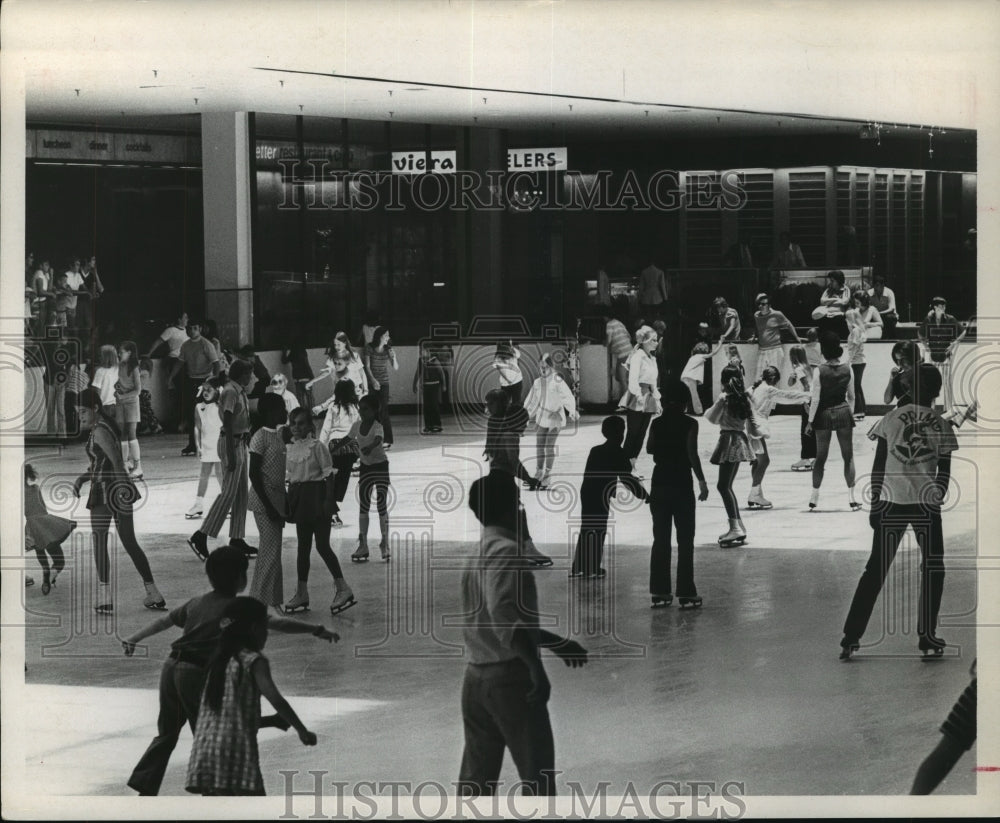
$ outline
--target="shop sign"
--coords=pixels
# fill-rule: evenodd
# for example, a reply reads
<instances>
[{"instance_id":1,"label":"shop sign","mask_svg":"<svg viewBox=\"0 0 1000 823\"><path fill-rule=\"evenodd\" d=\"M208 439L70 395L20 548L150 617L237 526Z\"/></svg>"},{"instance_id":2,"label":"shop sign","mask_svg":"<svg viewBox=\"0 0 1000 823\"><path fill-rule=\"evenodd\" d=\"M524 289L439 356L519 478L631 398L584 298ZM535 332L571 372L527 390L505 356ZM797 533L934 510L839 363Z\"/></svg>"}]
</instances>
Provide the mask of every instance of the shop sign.
<instances>
[{"instance_id":1,"label":"shop sign","mask_svg":"<svg viewBox=\"0 0 1000 823\"><path fill-rule=\"evenodd\" d=\"M300 158L296 141L271 141L256 141L255 156L258 166L262 167L279 165L283 161L293 162L303 159L320 164L325 160L333 170L341 170L346 168L350 170L361 170L369 167L371 154L368 147L364 145L351 145L347 147L347 163L344 162L344 146L314 143L303 143L304 158Z\"/></svg>"},{"instance_id":2,"label":"shop sign","mask_svg":"<svg viewBox=\"0 0 1000 823\"><path fill-rule=\"evenodd\" d=\"M568 170L567 151L566 147L557 148L528 148L508 149L507 158L508 171L564 171Z\"/></svg>"},{"instance_id":3,"label":"shop sign","mask_svg":"<svg viewBox=\"0 0 1000 823\"><path fill-rule=\"evenodd\" d=\"M37 159L58 159L82 161L102 161L128 163L164 162L183 163L187 161L189 152L188 141L184 136L93 132L79 132L59 130L28 130L27 157Z\"/></svg>"},{"instance_id":4,"label":"shop sign","mask_svg":"<svg viewBox=\"0 0 1000 823\"><path fill-rule=\"evenodd\" d=\"M420 174L427 173L450 174L454 173L456 168L456 150L437 150L428 152L420 150L414 151L393 151L391 159L391 173L396 174Z\"/></svg>"},{"instance_id":5,"label":"shop sign","mask_svg":"<svg viewBox=\"0 0 1000 823\"><path fill-rule=\"evenodd\" d=\"M114 139L112 133L76 132L57 130L36 130L34 134L33 147L29 138L29 150L33 151L32 157L46 159L103 160L114 160Z\"/></svg>"}]
</instances>

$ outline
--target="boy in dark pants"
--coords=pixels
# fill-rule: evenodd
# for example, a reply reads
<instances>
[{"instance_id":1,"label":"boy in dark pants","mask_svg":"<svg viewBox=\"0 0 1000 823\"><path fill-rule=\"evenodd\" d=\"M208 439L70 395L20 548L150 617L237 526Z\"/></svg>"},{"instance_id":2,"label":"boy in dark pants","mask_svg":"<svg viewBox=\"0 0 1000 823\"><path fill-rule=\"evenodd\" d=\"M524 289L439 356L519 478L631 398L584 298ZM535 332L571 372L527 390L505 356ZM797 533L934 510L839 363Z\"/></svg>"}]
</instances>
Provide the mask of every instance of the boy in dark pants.
<instances>
[{"instance_id":1,"label":"boy in dark pants","mask_svg":"<svg viewBox=\"0 0 1000 823\"><path fill-rule=\"evenodd\" d=\"M677 593L682 608L701 606L702 598L698 596L693 575L693 558L695 527L695 500L691 478L692 471L699 482L699 502L708 499L708 488L697 450L698 422L684 414L688 391L680 382L671 382L662 389L663 414L651 424L646 451L652 455L655 463L649 501L653 522L653 544L651 550L649 589L653 608L669 606L673 599L671 580L671 529L676 527L678 548L677 571Z\"/></svg>"},{"instance_id":2,"label":"boy in dark pants","mask_svg":"<svg viewBox=\"0 0 1000 823\"><path fill-rule=\"evenodd\" d=\"M422 388L422 406L424 425L422 433L438 433L442 432L441 419L441 407L442 395L447 392L446 377L443 367L432 349L425 345L421 347L421 354L413 380L413 392L417 393L418 385Z\"/></svg>"},{"instance_id":3,"label":"boy in dark pants","mask_svg":"<svg viewBox=\"0 0 1000 823\"><path fill-rule=\"evenodd\" d=\"M142 795L157 795L170 757L185 723L189 723L194 731L207 671L206 667L221 634L220 621L226 608L247 585L248 562L243 552L236 547L224 546L210 553L205 565L213 591L193 599L124 640L123 648L126 655L131 657L137 644L146 638L176 626L184 628L182 636L172 644L172 651L162 670L159 687L159 711L157 734L134 769L127 785ZM340 640L339 636L322 626L291 619L268 616L268 629L293 634L309 634L329 642Z\"/></svg>"},{"instance_id":4,"label":"boy in dark pants","mask_svg":"<svg viewBox=\"0 0 1000 823\"><path fill-rule=\"evenodd\" d=\"M468 661L461 696L465 743L458 788L462 794L493 794L500 775L505 748L510 750L526 795L555 795L553 736L547 708L551 687L539 655L540 648L549 648L573 668L587 663L587 652L577 642L538 628L538 595L533 573L521 552L517 535L519 517L515 481L507 473L495 472L474 482L469 491L469 506L483 527L478 553L471 557L461 579L462 613L471 616L463 630Z\"/></svg>"},{"instance_id":5,"label":"boy in dark pants","mask_svg":"<svg viewBox=\"0 0 1000 823\"><path fill-rule=\"evenodd\" d=\"M921 552L921 582L918 609L918 647L925 655L942 656L945 645L935 634L945 575L941 506L947 495L951 468L951 453L959 448L953 429L932 407L941 389L942 380L937 368L925 362L914 373L913 397L917 403L899 407L887 413L868 435L878 441L871 477L872 499L870 518L873 534L871 554L856 590L844 625L840 659L847 661L858 648L900 542L908 526L912 526Z\"/></svg>"},{"instance_id":6,"label":"boy in dark pants","mask_svg":"<svg viewBox=\"0 0 1000 823\"><path fill-rule=\"evenodd\" d=\"M608 417L602 423L601 430L606 442L591 449L586 465L581 490L582 515L580 532L577 542L570 577L603 577L606 573L601 564L609 514L610 501L617 491L619 480L638 498L649 502L649 496L639 480L632 474L631 463L622 447L627 423L620 417Z\"/></svg>"}]
</instances>

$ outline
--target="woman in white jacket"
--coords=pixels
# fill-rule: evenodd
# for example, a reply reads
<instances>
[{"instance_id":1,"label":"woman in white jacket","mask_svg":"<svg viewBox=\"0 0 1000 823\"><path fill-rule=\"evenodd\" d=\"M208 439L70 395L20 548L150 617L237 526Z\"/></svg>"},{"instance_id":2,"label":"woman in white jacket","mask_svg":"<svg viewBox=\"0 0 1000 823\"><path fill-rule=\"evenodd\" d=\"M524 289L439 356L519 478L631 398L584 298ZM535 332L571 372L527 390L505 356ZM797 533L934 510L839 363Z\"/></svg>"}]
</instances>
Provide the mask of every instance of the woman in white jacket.
<instances>
[{"instance_id":1,"label":"woman in white jacket","mask_svg":"<svg viewBox=\"0 0 1000 823\"><path fill-rule=\"evenodd\" d=\"M658 368L654 352L658 344L658 336L655 330L647 326L641 326L636 333L636 345L626 364L628 372L628 390L620 403L626 410L627 432L623 447L631 462L633 471L650 423L654 416L662 411L658 386Z\"/></svg>"},{"instance_id":2,"label":"woman in white jacket","mask_svg":"<svg viewBox=\"0 0 1000 823\"><path fill-rule=\"evenodd\" d=\"M566 426L567 419L575 421L580 417L576 409L576 400L570 388L556 371L550 355L544 354L539 361L541 376L535 380L525 402L524 407L530 419L537 427L537 464L535 477L540 487L547 485L551 472L555 454L555 442L560 430Z\"/></svg>"}]
</instances>

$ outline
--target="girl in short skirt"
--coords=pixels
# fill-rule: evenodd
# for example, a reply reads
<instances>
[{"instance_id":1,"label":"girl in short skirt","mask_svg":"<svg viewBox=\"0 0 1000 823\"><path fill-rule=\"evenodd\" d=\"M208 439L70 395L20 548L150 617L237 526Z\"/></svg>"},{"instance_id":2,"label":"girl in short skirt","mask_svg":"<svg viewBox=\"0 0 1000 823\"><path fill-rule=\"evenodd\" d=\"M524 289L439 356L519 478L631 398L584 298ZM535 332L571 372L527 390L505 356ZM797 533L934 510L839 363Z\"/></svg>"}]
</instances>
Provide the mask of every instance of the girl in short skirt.
<instances>
[{"instance_id":1,"label":"girl in short skirt","mask_svg":"<svg viewBox=\"0 0 1000 823\"><path fill-rule=\"evenodd\" d=\"M330 545L331 517L335 502L334 473L329 447L315 438L311 416L307 410L298 407L290 414L286 452L286 472L289 483L287 498L288 519L295 524L298 541L297 566L298 583L295 595L285 606L285 612L294 612L307 609L309 604L308 583L311 550L314 539L317 552L324 561L334 580L335 595L330 607L331 613L336 614L356 604L352 590L345 580L341 566Z\"/></svg>"},{"instance_id":2,"label":"girl in short skirt","mask_svg":"<svg viewBox=\"0 0 1000 823\"><path fill-rule=\"evenodd\" d=\"M24 505L26 544L28 549L33 549L37 559L43 570L42 595L48 595L58 575L66 565L61 545L77 526L76 522L48 513L38 485L37 473L29 463L24 465ZM52 558L51 570L47 554Z\"/></svg>"},{"instance_id":3,"label":"girl in short skirt","mask_svg":"<svg viewBox=\"0 0 1000 823\"><path fill-rule=\"evenodd\" d=\"M223 478L218 446L222 425L218 407L218 400L223 382L220 378L215 377L205 380L200 389L201 402L195 406L195 441L200 464L200 471L195 502L185 515L186 519L197 519L203 517L204 500L207 490L210 476L214 473L221 489Z\"/></svg>"},{"instance_id":4,"label":"girl in short skirt","mask_svg":"<svg viewBox=\"0 0 1000 823\"><path fill-rule=\"evenodd\" d=\"M524 404L524 408L530 419L537 426L537 463L535 479L539 487L547 487L553 466L555 454L555 443L560 431L567 425L567 420L574 421L579 419L575 398L571 389L564 379L556 371L552 357L545 353L539 360L540 376L535 380Z\"/></svg>"},{"instance_id":5,"label":"girl in short skirt","mask_svg":"<svg viewBox=\"0 0 1000 823\"><path fill-rule=\"evenodd\" d=\"M186 778L186 791L196 794L230 796L266 794L259 764L257 733L260 727L295 728L302 744L316 745L317 736L306 728L273 682L268 659L261 654L268 637L268 607L251 597L237 597L226 608L220 622L221 634L217 648L209 663L205 687L202 695ZM260 698L263 694L278 713L264 718L260 713Z\"/></svg>"},{"instance_id":6,"label":"girl in short skirt","mask_svg":"<svg viewBox=\"0 0 1000 823\"><path fill-rule=\"evenodd\" d=\"M844 475L848 490L849 506L853 512L861 509L854 496L855 472L853 453L852 430L854 426L854 386L853 375L850 365L842 362L844 353L835 332L823 332L820 337L821 352L825 360L817 369L818 379L814 381L810 403L809 420L806 433L815 432L817 443L817 456L813 467L812 492L809 503L809 510L814 511L818 504L819 490L822 483L832 435L836 432L844 464Z\"/></svg>"},{"instance_id":7,"label":"girl in short skirt","mask_svg":"<svg viewBox=\"0 0 1000 823\"><path fill-rule=\"evenodd\" d=\"M729 522L729 531L718 538L721 546L741 544L746 538L746 530L741 519L736 496L733 491L733 482L741 462L755 462L757 455L748 438L748 433L757 440L759 453L763 453L762 440L764 434L762 430L750 396L745 387L741 367L731 363L722 369L720 377L723 390L715 403L705 414L706 420L720 426L719 440L709 462L719 466L719 477L717 488L723 501Z\"/></svg>"},{"instance_id":8,"label":"girl in short skirt","mask_svg":"<svg viewBox=\"0 0 1000 823\"><path fill-rule=\"evenodd\" d=\"M134 341L125 341L120 344L118 351L118 377L114 387L114 395L116 400L117 422L120 430L122 457L134 481L143 478L139 443L137 437L137 426L140 420L139 396L142 388L137 349Z\"/></svg>"}]
</instances>

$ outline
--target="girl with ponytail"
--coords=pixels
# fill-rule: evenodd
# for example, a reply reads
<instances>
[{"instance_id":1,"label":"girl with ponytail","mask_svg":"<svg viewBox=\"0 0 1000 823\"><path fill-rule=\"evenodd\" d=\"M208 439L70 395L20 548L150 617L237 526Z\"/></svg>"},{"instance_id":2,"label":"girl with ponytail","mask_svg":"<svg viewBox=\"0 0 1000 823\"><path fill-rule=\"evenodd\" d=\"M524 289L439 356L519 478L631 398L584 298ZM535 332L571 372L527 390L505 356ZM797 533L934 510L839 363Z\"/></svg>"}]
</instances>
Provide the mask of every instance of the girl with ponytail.
<instances>
[{"instance_id":1,"label":"girl with ponytail","mask_svg":"<svg viewBox=\"0 0 1000 823\"><path fill-rule=\"evenodd\" d=\"M264 795L257 745L257 730L261 727L271 726L286 730L293 725L304 745L316 745L316 735L305 727L272 681L268 659L261 654L268 636L267 606L254 598L236 597L226 608L220 621L221 635L215 652L209 663L205 688L201 700L186 780L186 791L204 795ZM260 716L260 698L263 694L278 713L267 717Z\"/></svg>"},{"instance_id":2,"label":"girl with ponytail","mask_svg":"<svg viewBox=\"0 0 1000 823\"><path fill-rule=\"evenodd\" d=\"M715 403L705 414L707 420L720 426L719 441L709 461L719 466L719 478L717 487L724 504L729 522L729 530L718 538L720 546L729 547L743 544L746 539L746 530L741 519L737 501L733 489L733 482L741 462L756 462L757 456L747 434L761 444L765 435L762 424L753 406L751 398L745 387L742 370L738 365L731 364L723 368L721 375L722 391Z\"/></svg>"}]
</instances>

